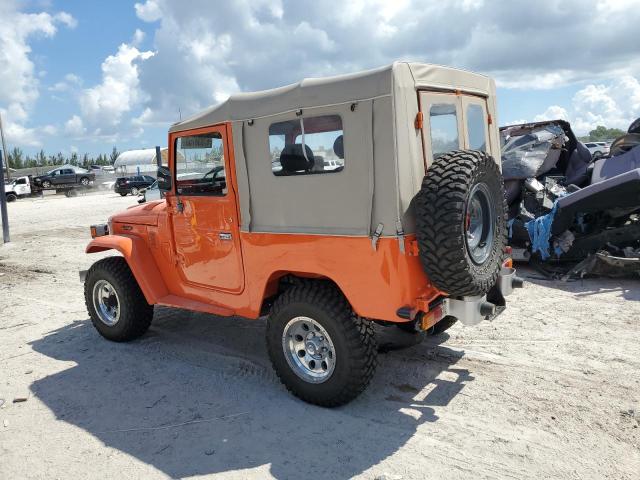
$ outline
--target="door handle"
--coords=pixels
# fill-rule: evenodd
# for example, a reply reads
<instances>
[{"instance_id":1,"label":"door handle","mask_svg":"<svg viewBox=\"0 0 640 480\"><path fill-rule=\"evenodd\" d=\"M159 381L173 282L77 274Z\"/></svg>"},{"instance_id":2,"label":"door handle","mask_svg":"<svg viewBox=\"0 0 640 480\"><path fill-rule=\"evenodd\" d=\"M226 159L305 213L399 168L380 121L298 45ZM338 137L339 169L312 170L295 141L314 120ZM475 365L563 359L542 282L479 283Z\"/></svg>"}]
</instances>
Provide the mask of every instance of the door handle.
<instances>
[{"instance_id":1,"label":"door handle","mask_svg":"<svg viewBox=\"0 0 640 480\"><path fill-rule=\"evenodd\" d=\"M184 211L184 205L180 198L178 196L176 204L176 212L179 213L183 213Z\"/></svg>"}]
</instances>

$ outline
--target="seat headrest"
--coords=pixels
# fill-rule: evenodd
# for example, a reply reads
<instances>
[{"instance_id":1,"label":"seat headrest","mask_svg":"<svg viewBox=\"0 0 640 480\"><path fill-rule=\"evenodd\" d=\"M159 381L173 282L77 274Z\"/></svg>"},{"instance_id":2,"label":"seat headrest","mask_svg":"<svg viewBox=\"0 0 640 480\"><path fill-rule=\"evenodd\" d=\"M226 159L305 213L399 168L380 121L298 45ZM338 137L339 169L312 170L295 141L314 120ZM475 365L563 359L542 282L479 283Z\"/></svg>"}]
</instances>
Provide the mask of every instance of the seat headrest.
<instances>
[{"instance_id":1,"label":"seat headrest","mask_svg":"<svg viewBox=\"0 0 640 480\"><path fill-rule=\"evenodd\" d=\"M341 159L344 159L344 150L343 139L343 135L339 135L334 142L333 146L333 150L336 155Z\"/></svg>"},{"instance_id":2,"label":"seat headrest","mask_svg":"<svg viewBox=\"0 0 640 480\"><path fill-rule=\"evenodd\" d=\"M289 144L284 147L280 155L280 162L284 172L291 173L302 171L310 171L314 165L314 156L310 147L305 144L306 159L302 149L303 145L301 144Z\"/></svg>"}]
</instances>

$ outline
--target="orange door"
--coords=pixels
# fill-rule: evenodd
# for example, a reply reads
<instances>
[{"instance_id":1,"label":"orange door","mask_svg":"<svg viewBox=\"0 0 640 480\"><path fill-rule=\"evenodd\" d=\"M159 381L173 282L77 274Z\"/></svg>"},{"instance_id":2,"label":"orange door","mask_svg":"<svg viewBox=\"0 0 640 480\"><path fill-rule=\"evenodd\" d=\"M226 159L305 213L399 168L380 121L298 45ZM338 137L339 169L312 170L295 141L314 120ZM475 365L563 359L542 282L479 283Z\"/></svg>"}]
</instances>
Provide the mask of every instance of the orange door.
<instances>
[{"instance_id":1,"label":"orange door","mask_svg":"<svg viewBox=\"0 0 640 480\"><path fill-rule=\"evenodd\" d=\"M171 136L173 150L175 197L170 199L172 221L176 254L180 273L186 282L205 288L241 293L244 286L244 276L240 245L236 196L230 176L231 174L227 134L224 125L187 132L182 132Z\"/></svg>"}]
</instances>

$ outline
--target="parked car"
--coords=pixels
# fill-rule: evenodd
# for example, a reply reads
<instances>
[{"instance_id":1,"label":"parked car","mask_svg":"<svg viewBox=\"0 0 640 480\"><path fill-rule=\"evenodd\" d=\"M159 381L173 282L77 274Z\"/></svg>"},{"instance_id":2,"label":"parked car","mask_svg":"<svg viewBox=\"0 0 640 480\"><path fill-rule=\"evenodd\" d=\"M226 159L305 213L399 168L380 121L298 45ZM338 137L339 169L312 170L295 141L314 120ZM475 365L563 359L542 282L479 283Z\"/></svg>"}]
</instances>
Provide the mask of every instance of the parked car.
<instances>
[{"instance_id":1,"label":"parked car","mask_svg":"<svg viewBox=\"0 0 640 480\"><path fill-rule=\"evenodd\" d=\"M610 146L607 142L588 142L584 144L591 154L592 158L596 159L600 158L609 154Z\"/></svg>"},{"instance_id":2,"label":"parked car","mask_svg":"<svg viewBox=\"0 0 640 480\"><path fill-rule=\"evenodd\" d=\"M122 196L129 194L136 196L138 195L140 190L148 187L154 183L156 179L147 175L137 175L139 176L121 177L117 178L114 185L114 190Z\"/></svg>"},{"instance_id":3,"label":"parked car","mask_svg":"<svg viewBox=\"0 0 640 480\"><path fill-rule=\"evenodd\" d=\"M81 168L69 165L64 165L66 166L59 167L48 172L44 175L33 177L33 183L37 186L41 187L45 189L52 188L63 185L81 185L85 187L89 186L95 179L95 174Z\"/></svg>"},{"instance_id":4,"label":"parked car","mask_svg":"<svg viewBox=\"0 0 640 480\"><path fill-rule=\"evenodd\" d=\"M495 83L490 77L441 66L400 62L387 67L354 74L302 82L294 86L230 98L225 103L170 126L168 167L158 167L158 187L165 192L165 202L133 207L111 217L108 224L91 226L92 238L85 252L119 251L122 255L102 258L81 274L87 308L95 329L108 340L123 342L142 336L150 326L156 304L231 317L266 318L266 345L274 370L289 391L308 402L328 407L345 404L363 392L374 375L377 352L374 324L429 334L440 334L459 321L467 326L494 319L506 308L505 297L522 284L508 258L506 212L501 174L499 133L496 123ZM340 159L342 168L327 171L315 162L327 152ZM278 156L279 171L267 152Z\"/></svg>"}]
</instances>

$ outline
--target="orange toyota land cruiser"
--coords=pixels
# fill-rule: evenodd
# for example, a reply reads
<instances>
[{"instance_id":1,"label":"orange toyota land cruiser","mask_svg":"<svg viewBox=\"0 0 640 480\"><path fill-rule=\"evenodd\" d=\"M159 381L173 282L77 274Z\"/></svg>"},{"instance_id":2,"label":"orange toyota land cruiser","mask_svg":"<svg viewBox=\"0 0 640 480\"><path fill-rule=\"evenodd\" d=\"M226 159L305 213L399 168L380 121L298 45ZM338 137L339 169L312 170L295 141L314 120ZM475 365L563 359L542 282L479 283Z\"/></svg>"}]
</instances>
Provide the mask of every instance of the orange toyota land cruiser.
<instances>
[{"instance_id":1,"label":"orange toyota land cruiser","mask_svg":"<svg viewBox=\"0 0 640 480\"><path fill-rule=\"evenodd\" d=\"M303 400L326 407L348 403L363 391L375 373L377 349L372 324L396 325L404 329L439 334L458 321L469 326L495 317L505 308L505 296L522 284L511 265L506 245L505 203L500 168L500 141L496 121L495 86L492 78L441 66L401 62L390 66L350 75L311 80L263 92L239 94L170 128L168 166L158 168L158 184L166 199L133 207L110 218L107 225L94 225L87 253L115 250L121 255L103 258L82 274L87 309L98 332L111 341L127 341L143 335L152 321L155 304L226 316L267 319L266 340L272 365L285 387Z\"/></svg>"}]
</instances>

